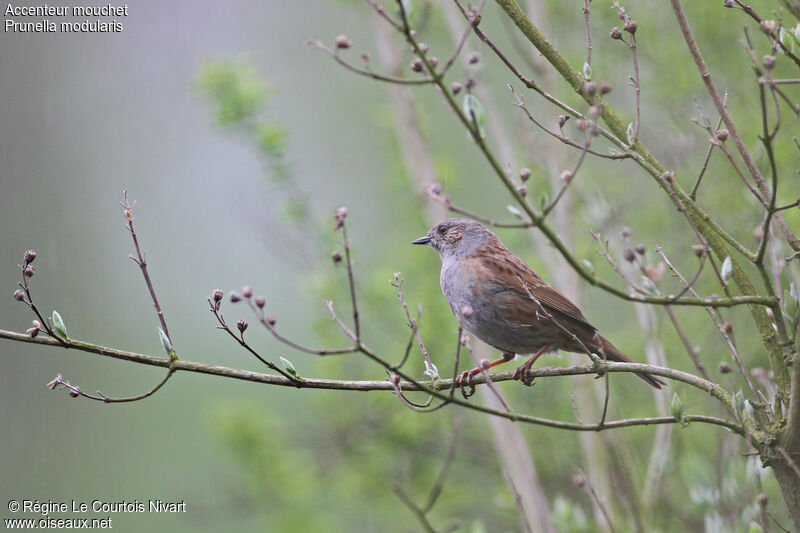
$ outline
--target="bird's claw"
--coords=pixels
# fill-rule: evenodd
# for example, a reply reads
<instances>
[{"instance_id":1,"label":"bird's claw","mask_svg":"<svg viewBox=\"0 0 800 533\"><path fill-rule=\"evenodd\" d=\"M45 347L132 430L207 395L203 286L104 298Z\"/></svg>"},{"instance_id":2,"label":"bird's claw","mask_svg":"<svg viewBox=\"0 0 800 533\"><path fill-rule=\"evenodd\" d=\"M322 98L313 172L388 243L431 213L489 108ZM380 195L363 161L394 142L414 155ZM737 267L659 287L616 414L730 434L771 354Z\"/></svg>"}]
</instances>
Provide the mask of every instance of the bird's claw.
<instances>
[{"instance_id":1,"label":"bird's claw","mask_svg":"<svg viewBox=\"0 0 800 533\"><path fill-rule=\"evenodd\" d=\"M464 399L468 399L475 393L476 389L475 385L471 383L473 373L470 371L465 371L456 379L456 383L459 387ZM466 391L465 386L467 386L470 388L469 392Z\"/></svg>"},{"instance_id":2,"label":"bird's claw","mask_svg":"<svg viewBox=\"0 0 800 533\"><path fill-rule=\"evenodd\" d=\"M527 386L532 386L534 383L534 378L530 374L530 370L531 366L529 361L516 369L511 377L516 380L517 379Z\"/></svg>"}]
</instances>

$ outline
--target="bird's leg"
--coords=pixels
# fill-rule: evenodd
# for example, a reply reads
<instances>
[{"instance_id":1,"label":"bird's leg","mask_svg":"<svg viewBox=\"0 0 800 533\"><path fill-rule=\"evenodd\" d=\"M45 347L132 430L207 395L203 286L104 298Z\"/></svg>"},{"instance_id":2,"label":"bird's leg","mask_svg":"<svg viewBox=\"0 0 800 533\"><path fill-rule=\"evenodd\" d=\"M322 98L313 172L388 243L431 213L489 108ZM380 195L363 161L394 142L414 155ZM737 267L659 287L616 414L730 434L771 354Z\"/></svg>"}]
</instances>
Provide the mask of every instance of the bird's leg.
<instances>
[{"instance_id":1,"label":"bird's leg","mask_svg":"<svg viewBox=\"0 0 800 533\"><path fill-rule=\"evenodd\" d=\"M533 379L529 376L529 372L532 366L539 357L548 350L550 349L551 345L545 345L537 351L529 360L515 370L513 377L514 379L518 379L526 385L531 386L533 383Z\"/></svg>"},{"instance_id":2,"label":"bird's leg","mask_svg":"<svg viewBox=\"0 0 800 533\"><path fill-rule=\"evenodd\" d=\"M504 352L503 357L492 361L482 360L480 366L477 367L471 370L465 371L456 379L456 383L460 388L461 392L465 399L467 399L475 393L475 386L471 383L472 377L483 371L513 359L516 356L512 353ZM466 393L465 386L470 386L470 392Z\"/></svg>"}]
</instances>

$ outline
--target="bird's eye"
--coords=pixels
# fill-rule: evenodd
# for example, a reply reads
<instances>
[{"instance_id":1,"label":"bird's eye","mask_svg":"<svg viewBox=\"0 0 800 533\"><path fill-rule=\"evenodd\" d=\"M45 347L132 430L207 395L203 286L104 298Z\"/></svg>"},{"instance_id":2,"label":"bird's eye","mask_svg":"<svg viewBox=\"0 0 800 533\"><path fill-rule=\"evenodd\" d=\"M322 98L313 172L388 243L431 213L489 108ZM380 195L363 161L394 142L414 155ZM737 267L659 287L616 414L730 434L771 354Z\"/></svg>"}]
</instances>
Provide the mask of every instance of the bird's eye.
<instances>
[{"instance_id":1,"label":"bird's eye","mask_svg":"<svg viewBox=\"0 0 800 533\"><path fill-rule=\"evenodd\" d=\"M443 225L438 227L438 232L440 235L444 235L447 231L449 229L445 226Z\"/></svg>"}]
</instances>

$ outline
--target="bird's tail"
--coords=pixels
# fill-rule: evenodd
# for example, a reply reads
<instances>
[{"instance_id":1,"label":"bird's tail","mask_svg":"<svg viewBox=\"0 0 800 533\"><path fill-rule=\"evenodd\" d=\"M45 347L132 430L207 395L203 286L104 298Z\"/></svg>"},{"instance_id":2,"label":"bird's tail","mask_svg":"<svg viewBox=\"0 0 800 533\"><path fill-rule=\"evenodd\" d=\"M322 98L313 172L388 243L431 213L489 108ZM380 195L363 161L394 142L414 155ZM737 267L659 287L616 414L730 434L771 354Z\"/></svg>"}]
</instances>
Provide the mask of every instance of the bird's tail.
<instances>
[{"instance_id":1,"label":"bird's tail","mask_svg":"<svg viewBox=\"0 0 800 533\"><path fill-rule=\"evenodd\" d=\"M620 362L636 362L618 349L609 341L600 335L600 340L604 351L608 360ZM667 384L664 381L653 375L645 373L636 372L636 375L654 388L660 389Z\"/></svg>"}]
</instances>

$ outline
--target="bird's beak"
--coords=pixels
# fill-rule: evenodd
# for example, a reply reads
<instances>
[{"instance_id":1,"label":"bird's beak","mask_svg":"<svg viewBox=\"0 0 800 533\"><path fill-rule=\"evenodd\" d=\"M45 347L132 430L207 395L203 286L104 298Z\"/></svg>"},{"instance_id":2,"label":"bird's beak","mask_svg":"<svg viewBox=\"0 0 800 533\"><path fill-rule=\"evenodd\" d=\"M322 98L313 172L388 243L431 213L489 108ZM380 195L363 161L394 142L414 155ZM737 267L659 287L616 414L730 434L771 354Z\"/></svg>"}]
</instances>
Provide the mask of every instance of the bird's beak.
<instances>
[{"instance_id":1,"label":"bird's beak","mask_svg":"<svg viewBox=\"0 0 800 533\"><path fill-rule=\"evenodd\" d=\"M427 235L422 237L421 237L411 242L413 243L410 244L427 244L431 241L431 237Z\"/></svg>"}]
</instances>

